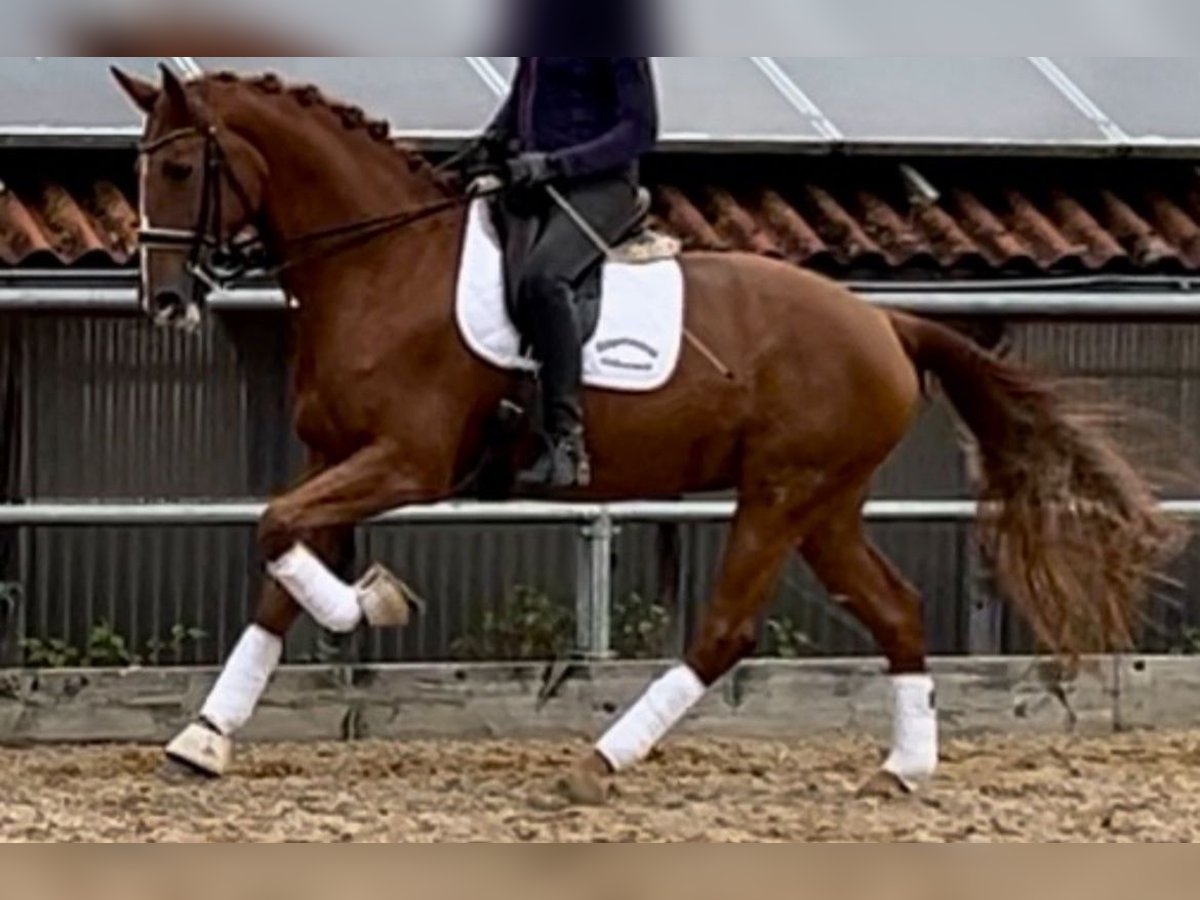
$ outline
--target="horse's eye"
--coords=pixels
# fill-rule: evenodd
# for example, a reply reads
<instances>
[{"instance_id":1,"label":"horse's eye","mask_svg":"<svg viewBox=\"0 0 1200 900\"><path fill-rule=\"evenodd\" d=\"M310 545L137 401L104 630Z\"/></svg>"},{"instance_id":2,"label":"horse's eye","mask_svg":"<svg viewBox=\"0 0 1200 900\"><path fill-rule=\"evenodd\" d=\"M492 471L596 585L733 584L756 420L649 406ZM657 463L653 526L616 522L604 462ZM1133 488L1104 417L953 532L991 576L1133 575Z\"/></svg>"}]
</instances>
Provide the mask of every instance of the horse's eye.
<instances>
[{"instance_id":1,"label":"horse's eye","mask_svg":"<svg viewBox=\"0 0 1200 900\"><path fill-rule=\"evenodd\" d=\"M163 172L167 178L178 181L183 181L187 179L192 175L194 168L191 164L171 161L166 161L163 166Z\"/></svg>"}]
</instances>

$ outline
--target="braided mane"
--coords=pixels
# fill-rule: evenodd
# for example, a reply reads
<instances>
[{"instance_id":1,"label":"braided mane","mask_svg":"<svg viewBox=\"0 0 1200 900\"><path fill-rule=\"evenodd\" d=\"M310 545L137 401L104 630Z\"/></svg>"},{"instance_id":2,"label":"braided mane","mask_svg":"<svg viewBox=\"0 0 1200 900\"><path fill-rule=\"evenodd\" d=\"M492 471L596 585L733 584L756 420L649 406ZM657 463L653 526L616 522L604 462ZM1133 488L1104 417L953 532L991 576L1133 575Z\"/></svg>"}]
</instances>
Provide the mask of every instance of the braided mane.
<instances>
[{"instance_id":1,"label":"braided mane","mask_svg":"<svg viewBox=\"0 0 1200 900\"><path fill-rule=\"evenodd\" d=\"M346 131L363 133L372 141L399 154L412 172L428 175L442 190L450 191L454 185L453 178L435 168L421 151L413 145L392 137L390 124L384 120L371 118L360 107L327 98L316 85L288 85L277 75L272 73L250 78L228 71L221 71L207 76L200 81L224 85L244 85L263 95L288 97L303 108L329 112Z\"/></svg>"}]
</instances>

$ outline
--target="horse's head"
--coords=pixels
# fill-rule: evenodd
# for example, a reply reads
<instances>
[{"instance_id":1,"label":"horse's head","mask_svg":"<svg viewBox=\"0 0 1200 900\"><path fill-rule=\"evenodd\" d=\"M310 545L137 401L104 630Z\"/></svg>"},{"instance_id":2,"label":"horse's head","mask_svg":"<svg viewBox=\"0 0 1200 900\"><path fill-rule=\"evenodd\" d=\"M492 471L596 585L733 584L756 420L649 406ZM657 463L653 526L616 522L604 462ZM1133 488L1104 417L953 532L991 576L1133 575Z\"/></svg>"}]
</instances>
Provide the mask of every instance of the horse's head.
<instances>
[{"instance_id":1,"label":"horse's head","mask_svg":"<svg viewBox=\"0 0 1200 900\"><path fill-rule=\"evenodd\" d=\"M163 66L161 87L116 69L112 71L118 82L147 120L139 149L140 207L140 305L158 324L195 328L209 293L252 268L252 258L263 248L254 231L262 207L266 178L266 163L250 143L225 127L194 86L185 85L171 70Z\"/></svg>"}]
</instances>

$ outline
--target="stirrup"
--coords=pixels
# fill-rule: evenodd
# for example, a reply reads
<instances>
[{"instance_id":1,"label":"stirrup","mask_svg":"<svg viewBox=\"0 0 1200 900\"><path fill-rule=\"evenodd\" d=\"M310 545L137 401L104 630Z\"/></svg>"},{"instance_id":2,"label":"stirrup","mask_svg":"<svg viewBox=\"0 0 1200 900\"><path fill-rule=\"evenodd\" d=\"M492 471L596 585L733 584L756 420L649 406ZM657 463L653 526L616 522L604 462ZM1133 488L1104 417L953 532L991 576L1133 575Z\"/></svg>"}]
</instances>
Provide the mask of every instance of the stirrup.
<instances>
[{"instance_id":1,"label":"stirrup","mask_svg":"<svg viewBox=\"0 0 1200 900\"><path fill-rule=\"evenodd\" d=\"M521 487L550 490L564 490L589 487L592 479L592 468L582 437L573 435L548 441L542 455L528 468L519 473L517 480ZM569 475L564 474L569 468Z\"/></svg>"}]
</instances>

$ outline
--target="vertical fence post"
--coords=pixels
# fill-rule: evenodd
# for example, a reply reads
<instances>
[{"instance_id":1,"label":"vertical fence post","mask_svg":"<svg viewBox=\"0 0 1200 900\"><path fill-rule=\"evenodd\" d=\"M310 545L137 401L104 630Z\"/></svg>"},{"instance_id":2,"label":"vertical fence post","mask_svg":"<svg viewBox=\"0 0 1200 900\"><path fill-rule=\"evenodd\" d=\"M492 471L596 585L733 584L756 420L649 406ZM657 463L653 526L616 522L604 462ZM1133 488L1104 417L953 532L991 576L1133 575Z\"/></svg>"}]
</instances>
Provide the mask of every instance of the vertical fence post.
<instances>
[{"instance_id":1,"label":"vertical fence post","mask_svg":"<svg viewBox=\"0 0 1200 900\"><path fill-rule=\"evenodd\" d=\"M577 543L576 636L577 650L581 656L591 659L611 658L611 617L613 544L616 530L611 514L605 510L582 529Z\"/></svg>"}]
</instances>

